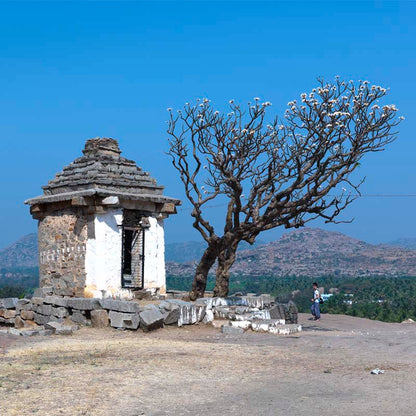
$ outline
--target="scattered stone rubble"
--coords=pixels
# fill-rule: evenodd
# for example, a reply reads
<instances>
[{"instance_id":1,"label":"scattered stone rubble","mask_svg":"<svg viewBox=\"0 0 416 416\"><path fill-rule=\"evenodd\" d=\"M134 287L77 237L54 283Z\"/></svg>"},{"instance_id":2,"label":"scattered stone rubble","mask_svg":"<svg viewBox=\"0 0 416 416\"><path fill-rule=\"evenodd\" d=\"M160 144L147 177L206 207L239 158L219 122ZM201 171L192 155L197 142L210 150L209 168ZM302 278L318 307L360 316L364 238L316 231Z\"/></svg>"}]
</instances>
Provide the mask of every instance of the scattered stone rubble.
<instances>
[{"instance_id":1,"label":"scattered stone rubble","mask_svg":"<svg viewBox=\"0 0 416 416\"><path fill-rule=\"evenodd\" d=\"M166 325L174 325L180 326L202 323L221 327L222 333L239 334L251 329L252 331L286 335L301 331L301 327L297 322L298 312L295 303L281 304L275 302L270 295L250 296L232 296L225 298L202 298L193 303L175 298L166 299L145 305L135 301L107 299L65 297L44 295L25 299L8 298L0 299L0 325L5 325L9 327L0 331L23 336L46 335L69 335L78 330L80 325L102 328L110 326L122 330L128 329L135 330L139 328L146 332L160 328Z\"/></svg>"}]
</instances>

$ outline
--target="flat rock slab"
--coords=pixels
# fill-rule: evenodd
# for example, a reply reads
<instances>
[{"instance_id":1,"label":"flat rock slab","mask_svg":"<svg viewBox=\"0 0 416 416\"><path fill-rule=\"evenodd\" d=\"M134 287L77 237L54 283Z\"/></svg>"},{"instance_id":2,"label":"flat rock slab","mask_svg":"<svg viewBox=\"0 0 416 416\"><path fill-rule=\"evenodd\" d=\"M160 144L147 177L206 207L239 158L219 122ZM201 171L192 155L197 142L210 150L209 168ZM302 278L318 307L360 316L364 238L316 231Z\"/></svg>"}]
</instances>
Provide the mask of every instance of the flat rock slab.
<instances>
[{"instance_id":1,"label":"flat rock slab","mask_svg":"<svg viewBox=\"0 0 416 416\"><path fill-rule=\"evenodd\" d=\"M224 325L222 325L221 330L222 333L229 334L242 334L245 332L244 329L232 326Z\"/></svg>"},{"instance_id":2,"label":"flat rock slab","mask_svg":"<svg viewBox=\"0 0 416 416\"><path fill-rule=\"evenodd\" d=\"M87 310L102 309L101 305L100 304L100 299L94 298L68 298L67 305L69 307L73 309L82 310Z\"/></svg>"},{"instance_id":3,"label":"flat rock slab","mask_svg":"<svg viewBox=\"0 0 416 416\"><path fill-rule=\"evenodd\" d=\"M100 304L102 309L111 310L121 312L132 313L138 313L140 308L138 303L136 302L118 300L108 299L103 299L99 301Z\"/></svg>"},{"instance_id":4,"label":"flat rock slab","mask_svg":"<svg viewBox=\"0 0 416 416\"><path fill-rule=\"evenodd\" d=\"M0 301L0 308L8 309L12 309L16 307L18 300L18 298L1 298Z\"/></svg>"},{"instance_id":5,"label":"flat rock slab","mask_svg":"<svg viewBox=\"0 0 416 416\"><path fill-rule=\"evenodd\" d=\"M67 307L68 305L68 298L65 298L57 296L45 296L44 301L45 304L50 304L56 306L63 307Z\"/></svg>"}]
</instances>

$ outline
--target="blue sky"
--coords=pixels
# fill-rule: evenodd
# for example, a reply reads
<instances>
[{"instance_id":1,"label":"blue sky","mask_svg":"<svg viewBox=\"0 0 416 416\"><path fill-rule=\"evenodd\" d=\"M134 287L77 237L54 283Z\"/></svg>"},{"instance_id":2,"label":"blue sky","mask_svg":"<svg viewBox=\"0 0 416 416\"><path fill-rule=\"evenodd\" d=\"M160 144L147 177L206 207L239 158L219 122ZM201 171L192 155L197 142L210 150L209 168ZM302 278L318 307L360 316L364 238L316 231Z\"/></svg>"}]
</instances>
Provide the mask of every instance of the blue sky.
<instances>
[{"instance_id":1,"label":"blue sky","mask_svg":"<svg viewBox=\"0 0 416 416\"><path fill-rule=\"evenodd\" d=\"M415 114L416 2L294 2L201 2L57 2L16 2L0 2L0 77L1 159L0 248L27 233L36 231L36 225L23 201L41 193L41 187L63 167L80 155L86 139L97 136L118 138L124 155L134 160L166 186L165 194L184 199L184 209L166 221L167 242L199 239L199 235L193 231L180 181L164 153L167 149L166 134L167 107L179 108L184 102L206 96L219 106L233 98L244 103L258 96L273 103L272 111L282 115L288 101L313 88L319 75L331 80L336 74L346 79L363 79L390 88L388 101L395 104L406 118L400 129L400 138L384 152L368 156L358 173L368 177L361 191L370 194L416 194L415 167L416 142L414 138ZM333 225L326 227L373 243L384 242L400 237L416 237L416 197L378 198L359 199L342 217L356 219L352 224ZM259 238L266 240L278 238L283 231L277 229ZM212 209L212 216L220 215L219 211Z\"/></svg>"}]
</instances>

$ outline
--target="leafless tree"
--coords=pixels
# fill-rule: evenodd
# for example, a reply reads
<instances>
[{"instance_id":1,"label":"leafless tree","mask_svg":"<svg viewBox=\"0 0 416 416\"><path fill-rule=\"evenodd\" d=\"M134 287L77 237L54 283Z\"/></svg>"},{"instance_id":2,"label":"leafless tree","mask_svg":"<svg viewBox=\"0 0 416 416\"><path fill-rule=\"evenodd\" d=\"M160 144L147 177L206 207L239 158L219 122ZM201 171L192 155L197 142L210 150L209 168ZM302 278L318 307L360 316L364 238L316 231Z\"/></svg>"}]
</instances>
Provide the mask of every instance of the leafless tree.
<instances>
[{"instance_id":1,"label":"leafless tree","mask_svg":"<svg viewBox=\"0 0 416 416\"><path fill-rule=\"evenodd\" d=\"M336 217L360 195L359 188L363 180L353 181L350 176L366 153L381 151L396 138L397 132L393 131L403 117L397 117L397 108L393 105L380 106L379 100L386 95L386 89L378 86L370 86L367 81L345 82L337 78L330 84L319 78L318 85L310 94L302 93L300 101L290 101L281 122L277 117L266 125L266 113L271 104L255 98L245 111L231 99L229 103L230 113L224 114L215 110L208 99L198 100L193 106L188 103L176 113L171 110L168 131L170 148L169 153L184 185L186 195L192 206L193 225L208 244L197 266L190 296L193 300L204 295L208 272L217 260L215 296L228 295L230 269L235 260L238 244L243 241L253 244L259 233L280 226L287 228L304 226L308 222L320 217L327 222L337 222ZM225 203L225 224L222 232L217 232L205 212L208 204L215 200Z\"/></svg>"}]
</instances>

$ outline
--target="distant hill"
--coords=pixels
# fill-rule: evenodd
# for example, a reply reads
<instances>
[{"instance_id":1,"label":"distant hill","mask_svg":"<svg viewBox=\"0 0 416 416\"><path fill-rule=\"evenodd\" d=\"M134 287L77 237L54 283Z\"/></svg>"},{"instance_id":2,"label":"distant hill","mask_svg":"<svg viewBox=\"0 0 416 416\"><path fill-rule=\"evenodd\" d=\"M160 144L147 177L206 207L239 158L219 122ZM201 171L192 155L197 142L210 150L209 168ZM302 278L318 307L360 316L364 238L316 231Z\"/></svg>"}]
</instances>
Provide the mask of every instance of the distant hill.
<instances>
[{"instance_id":1,"label":"distant hill","mask_svg":"<svg viewBox=\"0 0 416 416\"><path fill-rule=\"evenodd\" d=\"M416 251L387 245L372 245L345 235L341 233L312 228L303 228L285 234L278 240L258 247L251 250L244 250L238 253L237 259L232 269L233 274L245 276L307 276L316 277L327 275L356 277L357 276L392 276L407 275L416 276ZM186 276L192 274L195 267L195 262L180 264L176 262L168 262L167 267L167 274L174 276Z\"/></svg>"},{"instance_id":2,"label":"distant hill","mask_svg":"<svg viewBox=\"0 0 416 416\"><path fill-rule=\"evenodd\" d=\"M203 253L207 246L207 244L203 241L189 241L191 242L171 243L166 244L165 249L165 260L168 262L173 262L182 263L191 262L197 260L202 257ZM265 243L259 239L255 244L251 245L245 242L241 242L239 246L239 250L251 250L260 246Z\"/></svg>"},{"instance_id":3,"label":"distant hill","mask_svg":"<svg viewBox=\"0 0 416 416\"><path fill-rule=\"evenodd\" d=\"M242 244L232 271L234 275L251 276L305 276L316 277L327 275L356 277L361 276L398 276L403 275L416 276L416 251L393 245L373 245L347 236L341 233L314 228L303 228L285 234L278 240L266 244L261 242L251 247L246 243ZM22 279L22 275L28 272L25 268L33 268L38 265L37 244L36 234L29 234L0 251L0 277L0 284L8 277L8 282ZM167 275L172 276L191 276L195 270L196 264L205 249L205 242L184 242L166 244ZM29 274L34 274L32 269Z\"/></svg>"},{"instance_id":4,"label":"distant hill","mask_svg":"<svg viewBox=\"0 0 416 416\"><path fill-rule=\"evenodd\" d=\"M5 248L0 250L0 268L21 267L34 267L38 266L38 257L37 234L33 233L25 236L21 238L12 244Z\"/></svg>"},{"instance_id":5,"label":"distant hill","mask_svg":"<svg viewBox=\"0 0 416 416\"><path fill-rule=\"evenodd\" d=\"M400 247L413 250L416 250L416 238L402 238L398 239L388 243L388 245Z\"/></svg>"}]
</instances>

